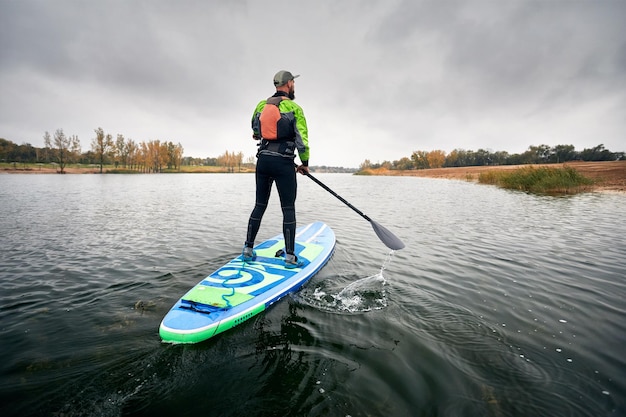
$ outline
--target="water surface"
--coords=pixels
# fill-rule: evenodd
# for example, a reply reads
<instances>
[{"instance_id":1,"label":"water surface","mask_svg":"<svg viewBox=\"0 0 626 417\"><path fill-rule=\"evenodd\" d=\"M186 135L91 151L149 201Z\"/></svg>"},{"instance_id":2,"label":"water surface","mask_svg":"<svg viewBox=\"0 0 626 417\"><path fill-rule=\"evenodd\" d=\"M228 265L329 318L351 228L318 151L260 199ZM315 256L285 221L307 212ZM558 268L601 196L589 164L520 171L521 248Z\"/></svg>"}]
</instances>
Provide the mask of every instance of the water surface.
<instances>
[{"instance_id":1,"label":"water surface","mask_svg":"<svg viewBox=\"0 0 626 417\"><path fill-rule=\"evenodd\" d=\"M299 176L298 223L323 220L334 229L338 240L335 254L327 266L298 292L237 328L197 345L163 345L158 336L159 322L182 293L240 252L255 191L252 175L0 175L0 343L3 360L0 364L0 416L152 416L156 415L285 416L618 416L626 414L625 312L626 228L624 195L588 194L562 198L534 196L460 181L321 174L317 177L373 219L393 231L408 247L391 254L375 235L370 224L307 178ZM272 237L281 227L280 207L274 194L258 238Z\"/></svg>"}]
</instances>

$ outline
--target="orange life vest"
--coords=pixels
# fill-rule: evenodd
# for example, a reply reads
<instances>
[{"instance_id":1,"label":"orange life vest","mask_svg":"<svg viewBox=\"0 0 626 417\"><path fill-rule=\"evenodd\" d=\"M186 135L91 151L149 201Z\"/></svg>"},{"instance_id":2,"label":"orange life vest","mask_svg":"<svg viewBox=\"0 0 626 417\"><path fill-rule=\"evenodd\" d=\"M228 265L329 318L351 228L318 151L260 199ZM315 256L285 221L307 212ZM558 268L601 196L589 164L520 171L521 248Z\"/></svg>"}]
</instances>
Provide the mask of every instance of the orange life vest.
<instances>
[{"instance_id":1,"label":"orange life vest","mask_svg":"<svg viewBox=\"0 0 626 417\"><path fill-rule=\"evenodd\" d=\"M278 140L278 122L281 117L279 106L282 101L287 97L281 96L274 96L267 99L267 102L259 117L261 137L266 140Z\"/></svg>"}]
</instances>

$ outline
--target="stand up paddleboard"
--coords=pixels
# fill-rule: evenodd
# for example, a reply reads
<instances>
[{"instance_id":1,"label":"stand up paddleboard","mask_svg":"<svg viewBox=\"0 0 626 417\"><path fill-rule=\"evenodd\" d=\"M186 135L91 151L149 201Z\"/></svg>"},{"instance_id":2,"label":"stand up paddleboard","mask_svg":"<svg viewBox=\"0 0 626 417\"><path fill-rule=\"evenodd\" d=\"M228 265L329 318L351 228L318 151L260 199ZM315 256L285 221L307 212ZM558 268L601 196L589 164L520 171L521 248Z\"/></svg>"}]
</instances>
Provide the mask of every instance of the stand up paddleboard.
<instances>
[{"instance_id":1,"label":"stand up paddleboard","mask_svg":"<svg viewBox=\"0 0 626 417\"><path fill-rule=\"evenodd\" d=\"M266 309L285 295L298 289L327 263L333 253L336 239L333 230L322 222L316 222L296 229L295 253L303 263L301 268L288 269L284 267L284 237L280 234L256 246L256 258L245 263L240 255L201 281L183 296L166 315L161 323L159 332L163 341L175 343L196 343L208 339L245 321Z\"/></svg>"}]
</instances>

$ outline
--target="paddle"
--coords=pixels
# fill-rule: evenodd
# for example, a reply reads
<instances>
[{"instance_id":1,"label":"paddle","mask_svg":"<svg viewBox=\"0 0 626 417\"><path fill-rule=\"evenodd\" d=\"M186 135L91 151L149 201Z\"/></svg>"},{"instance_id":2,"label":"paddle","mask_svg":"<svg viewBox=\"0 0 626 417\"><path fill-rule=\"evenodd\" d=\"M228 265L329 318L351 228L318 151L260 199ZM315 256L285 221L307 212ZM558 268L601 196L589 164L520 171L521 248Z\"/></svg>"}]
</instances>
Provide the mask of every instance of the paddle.
<instances>
[{"instance_id":1,"label":"paddle","mask_svg":"<svg viewBox=\"0 0 626 417\"><path fill-rule=\"evenodd\" d=\"M305 175L312 179L312 180L352 209L366 220L370 222L376 234L383 243L389 248L393 250L403 249L405 246L403 242L390 231L370 218L336 193L331 189L308 172L305 172Z\"/></svg>"}]
</instances>

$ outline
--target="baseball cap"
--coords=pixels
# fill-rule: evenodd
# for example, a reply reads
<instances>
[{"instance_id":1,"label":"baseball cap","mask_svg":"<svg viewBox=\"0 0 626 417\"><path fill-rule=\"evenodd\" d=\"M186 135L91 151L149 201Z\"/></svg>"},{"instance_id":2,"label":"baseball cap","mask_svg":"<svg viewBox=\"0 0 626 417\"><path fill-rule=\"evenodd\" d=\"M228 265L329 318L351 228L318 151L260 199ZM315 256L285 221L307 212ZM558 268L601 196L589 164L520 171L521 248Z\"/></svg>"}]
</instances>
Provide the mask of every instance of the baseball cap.
<instances>
[{"instance_id":1,"label":"baseball cap","mask_svg":"<svg viewBox=\"0 0 626 417\"><path fill-rule=\"evenodd\" d=\"M290 80L292 80L300 76L298 75L292 75L292 73L288 71L282 70L275 74L274 79L273 81L275 86L281 86L285 84Z\"/></svg>"}]
</instances>

